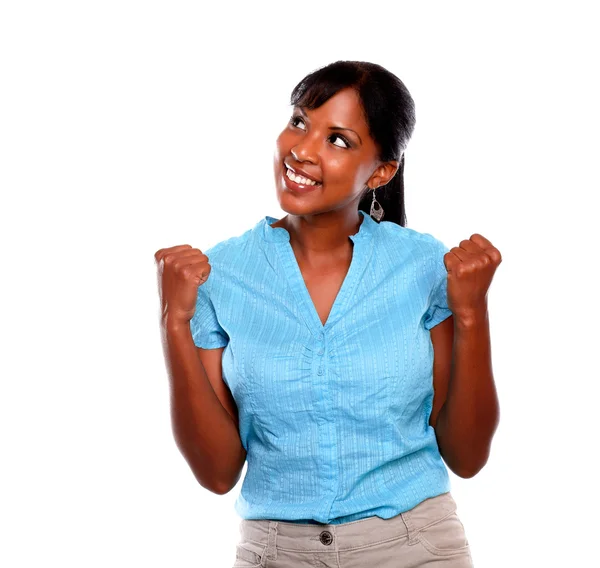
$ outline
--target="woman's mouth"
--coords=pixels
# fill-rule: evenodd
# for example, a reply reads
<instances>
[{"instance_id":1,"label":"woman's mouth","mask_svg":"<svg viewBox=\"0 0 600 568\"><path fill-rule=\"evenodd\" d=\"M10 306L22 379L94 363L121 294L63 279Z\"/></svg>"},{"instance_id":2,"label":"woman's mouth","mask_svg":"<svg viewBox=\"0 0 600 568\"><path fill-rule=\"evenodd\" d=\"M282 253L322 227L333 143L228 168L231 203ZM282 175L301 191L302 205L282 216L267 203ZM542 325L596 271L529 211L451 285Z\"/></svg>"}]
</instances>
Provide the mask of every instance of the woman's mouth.
<instances>
[{"instance_id":1,"label":"woman's mouth","mask_svg":"<svg viewBox=\"0 0 600 568\"><path fill-rule=\"evenodd\" d=\"M284 182L289 189L299 192L308 192L322 186L322 183L310 179L300 175L297 175L284 164L285 171L284 176Z\"/></svg>"}]
</instances>

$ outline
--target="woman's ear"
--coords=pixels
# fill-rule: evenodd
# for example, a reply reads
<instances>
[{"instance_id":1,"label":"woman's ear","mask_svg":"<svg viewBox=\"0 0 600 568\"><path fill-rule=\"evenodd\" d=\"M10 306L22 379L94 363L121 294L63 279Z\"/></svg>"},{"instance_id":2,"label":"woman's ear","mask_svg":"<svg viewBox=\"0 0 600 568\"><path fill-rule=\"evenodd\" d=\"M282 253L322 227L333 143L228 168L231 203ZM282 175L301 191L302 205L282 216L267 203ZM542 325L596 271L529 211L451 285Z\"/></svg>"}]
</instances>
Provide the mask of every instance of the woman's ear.
<instances>
[{"instance_id":1,"label":"woman's ear","mask_svg":"<svg viewBox=\"0 0 600 568\"><path fill-rule=\"evenodd\" d=\"M377 167L367 183L369 188L377 188L387 184L393 177L396 173L399 167L399 161L393 160L381 164Z\"/></svg>"}]
</instances>

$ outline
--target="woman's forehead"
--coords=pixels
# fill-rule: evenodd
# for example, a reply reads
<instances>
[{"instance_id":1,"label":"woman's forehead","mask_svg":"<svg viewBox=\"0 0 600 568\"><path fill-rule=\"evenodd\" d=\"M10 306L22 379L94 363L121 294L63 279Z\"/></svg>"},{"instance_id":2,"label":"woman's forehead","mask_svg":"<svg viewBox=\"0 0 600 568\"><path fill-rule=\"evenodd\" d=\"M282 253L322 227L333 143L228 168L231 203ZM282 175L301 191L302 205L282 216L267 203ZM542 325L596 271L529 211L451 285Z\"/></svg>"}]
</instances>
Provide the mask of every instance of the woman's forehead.
<instances>
[{"instance_id":1,"label":"woman's forehead","mask_svg":"<svg viewBox=\"0 0 600 568\"><path fill-rule=\"evenodd\" d=\"M319 107L311 110L300 104L294 105L297 109L307 116L325 120L333 123L338 126L347 126L351 128L358 128L367 129L367 125L364 116L364 112L357 93L354 89L347 88L338 92Z\"/></svg>"}]
</instances>

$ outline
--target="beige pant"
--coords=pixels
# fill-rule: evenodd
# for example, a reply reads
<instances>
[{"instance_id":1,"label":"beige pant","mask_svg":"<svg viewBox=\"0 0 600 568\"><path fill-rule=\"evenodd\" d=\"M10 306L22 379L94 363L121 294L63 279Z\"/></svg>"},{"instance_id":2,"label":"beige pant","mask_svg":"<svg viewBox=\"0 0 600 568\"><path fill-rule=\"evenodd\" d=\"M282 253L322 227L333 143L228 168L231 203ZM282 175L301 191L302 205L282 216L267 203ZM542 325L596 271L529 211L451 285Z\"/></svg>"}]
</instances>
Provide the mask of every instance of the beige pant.
<instances>
[{"instance_id":1,"label":"beige pant","mask_svg":"<svg viewBox=\"0 0 600 568\"><path fill-rule=\"evenodd\" d=\"M446 568L474 568L464 528L456 512L457 505L449 492L432 498L427 499L410 510L389 519L374 516L342 524L302 524L271 520L240 520L240 539L237 544L234 568L416 568L424 566Z\"/></svg>"}]
</instances>

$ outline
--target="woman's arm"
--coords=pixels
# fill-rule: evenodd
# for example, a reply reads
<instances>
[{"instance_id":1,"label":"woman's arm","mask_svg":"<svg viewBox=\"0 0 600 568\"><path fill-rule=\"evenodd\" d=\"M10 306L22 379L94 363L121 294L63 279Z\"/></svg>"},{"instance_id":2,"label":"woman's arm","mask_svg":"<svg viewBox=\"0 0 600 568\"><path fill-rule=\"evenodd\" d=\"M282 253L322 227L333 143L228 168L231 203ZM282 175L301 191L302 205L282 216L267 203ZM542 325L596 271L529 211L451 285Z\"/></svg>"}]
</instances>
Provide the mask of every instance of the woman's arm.
<instances>
[{"instance_id":1,"label":"woman's arm","mask_svg":"<svg viewBox=\"0 0 600 568\"><path fill-rule=\"evenodd\" d=\"M237 422L224 407L214 390L202 364L191 334L190 325L170 325L163 322L161 329L165 358L170 379L171 395L171 412L173 432L178 446L200 484L207 489L217 494L223 494L229 491L238 481L246 458L246 452L241 442Z\"/></svg>"},{"instance_id":2,"label":"woman's arm","mask_svg":"<svg viewBox=\"0 0 600 568\"><path fill-rule=\"evenodd\" d=\"M434 406L430 423L435 429L440 452L446 463L455 474L464 478L473 477L482 469L488 459L492 438L499 422L499 404L492 369L488 311L487 306L478 310L449 317L430 330L434 352Z\"/></svg>"}]
</instances>

